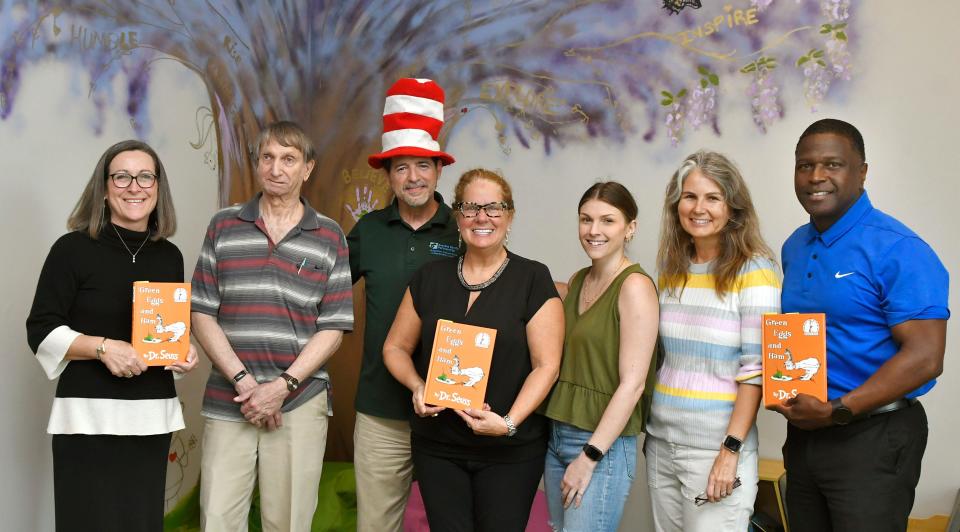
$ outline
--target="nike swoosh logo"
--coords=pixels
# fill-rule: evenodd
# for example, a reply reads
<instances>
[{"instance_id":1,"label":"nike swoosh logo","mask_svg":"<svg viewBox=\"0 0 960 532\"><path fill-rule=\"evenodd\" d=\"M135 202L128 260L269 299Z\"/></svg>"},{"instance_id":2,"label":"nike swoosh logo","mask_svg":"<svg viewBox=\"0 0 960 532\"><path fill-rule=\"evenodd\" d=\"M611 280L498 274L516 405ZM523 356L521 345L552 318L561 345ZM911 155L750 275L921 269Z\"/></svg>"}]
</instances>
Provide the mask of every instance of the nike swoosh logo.
<instances>
[{"instance_id":1,"label":"nike swoosh logo","mask_svg":"<svg viewBox=\"0 0 960 532\"><path fill-rule=\"evenodd\" d=\"M835 273L835 277L836 279L840 279L854 274L856 272L850 272L842 274L839 271Z\"/></svg>"}]
</instances>

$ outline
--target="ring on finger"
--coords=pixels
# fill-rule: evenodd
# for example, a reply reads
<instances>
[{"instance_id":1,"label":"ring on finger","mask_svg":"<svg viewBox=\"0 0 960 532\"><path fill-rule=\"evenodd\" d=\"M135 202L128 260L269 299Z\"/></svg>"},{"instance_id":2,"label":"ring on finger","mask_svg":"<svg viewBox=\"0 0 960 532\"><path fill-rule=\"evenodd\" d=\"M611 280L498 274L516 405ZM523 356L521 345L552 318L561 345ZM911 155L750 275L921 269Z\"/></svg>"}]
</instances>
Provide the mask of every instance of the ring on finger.
<instances>
[{"instance_id":1,"label":"ring on finger","mask_svg":"<svg viewBox=\"0 0 960 532\"><path fill-rule=\"evenodd\" d=\"M133 377L133 373L131 372L127 372L124 377L131 378Z\"/></svg>"}]
</instances>

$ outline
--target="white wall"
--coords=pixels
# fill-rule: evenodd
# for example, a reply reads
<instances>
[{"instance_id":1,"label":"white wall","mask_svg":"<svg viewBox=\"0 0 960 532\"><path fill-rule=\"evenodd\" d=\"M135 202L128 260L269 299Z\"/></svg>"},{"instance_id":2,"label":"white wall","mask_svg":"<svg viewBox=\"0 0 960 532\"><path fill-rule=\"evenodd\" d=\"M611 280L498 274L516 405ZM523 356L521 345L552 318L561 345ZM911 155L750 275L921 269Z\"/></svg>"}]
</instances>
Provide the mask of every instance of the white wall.
<instances>
[{"instance_id":1,"label":"white wall","mask_svg":"<svg viewBox=\"0 0 960 532\"><path fill-rule=\"evenodd\" d=\"M870 166L866 186L874 205L901 220L917 232L936 250L954 280L949 302L955 313L960 306L955 286L960 282L960 247L953 213L960 194L960 180L954 174L960 112L955 95L960 82L957 58L960 41L953 21L960 19L960 6L952 2L926 2L922 10L910 2L854 2L856 25L865 31L856 36L855 77L839 100L832 95L818 113L811 115L794 87L787 90L787 117L765 136L754 131L749 115L722 105L723 95L743 89L732 84L720 89L722 138L705 131L692 135L676 149L670 149L661 140L651 145L636 137L623 146L595 145L570 146L546 158L540 150L527 151L516 145L506 158L492 139L493 124L476 120L487 134L456 130L448 148L457 158L456 165L446 169L439 188L447 199L459 174L475 165L502 169L513 186L517 212L510 245L517 253L546 262L556 279L564 280L588 262L577 241L576 204L583 191L597 179L617 179L630 187L640 207L639 229L629 249L629 256L653 272L665 181L685 155L702 147L727 153L741 166L758 209L765 238L777 252L785 238L808 218L792 192L793 151L799 134L815 119L834 116L851 122L863 132ZM952 450L960 438L960 424L955 422L960 406L960 373L955 358L960 342L957 318L948 322L948 343L944 375L923 401L929 418L930 435L913 515L948 514L960 484L960 467ZM761 457L779 458L786 431L783 417L763 410L759 416ZM649 509L642 462L621 530L648 530Z\"/></svg>"},{"instance_id":2,"label":"white wall","mask_svg":"<svg viewBox=\"0 0 960 532\"><path fill-rule=\"evenodd\" d=\"M40 269L51 244L64 232L67 218L103 151L115 142L136 136L124 111L125 99L119 98L104 110L103 134L98 137L91 133L96 111L92 101L85 97L89 79L86 73L63 62L48 61L23 68L23 83L12 115L0 124L0 151L2 155L0 194L6 204L0 213L4 254L0 290L5 296L0 304L0 336L7 348L5 363L6 384L0 388L1 420L7 429L0 443L0 468L6 480L0 486L0 513L4 530L37 531L53 530L52 462L49 437L45 431L55 385L46 379L27 345L24 323L30 307ZM203 162L204 151L191 149L189 141L196 141L195 112L199 106L209 105L203 85L197 77L172 61L155 64L150 89L160 96L150 99L152 126L145 140L158 152L170 178L180 228L172 241L182 249L188 279L191 274L208 220L217 206L217 174ZM181 398L193 407L186 410L187 429L181 433L186 441L199 430L198 401L208 369L203 366L179 383ZM185 486L186 492L196 484L199 449L188 455ZM169 475L171 481L180 477L179 464L171 464ZM127 94L121 80L117 80L113 94Z\"/></svg>"}]
</instances>

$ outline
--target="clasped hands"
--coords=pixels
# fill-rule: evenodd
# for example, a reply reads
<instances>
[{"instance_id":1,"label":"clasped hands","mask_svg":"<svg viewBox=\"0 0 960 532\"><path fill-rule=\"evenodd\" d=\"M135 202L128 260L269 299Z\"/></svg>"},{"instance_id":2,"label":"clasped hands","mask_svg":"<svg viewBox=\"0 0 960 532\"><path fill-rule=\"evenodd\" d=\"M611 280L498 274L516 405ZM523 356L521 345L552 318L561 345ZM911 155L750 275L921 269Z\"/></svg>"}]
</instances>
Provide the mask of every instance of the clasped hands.
<instances>
[{"instance_id":1,"label":"clasped hands","mask_svg":"<svg viewBox=\"0 0 960 532\"><path fill-rule=\"evenodd\" d=\"M272 431L282 427L282 415L280 410L285 399L289 394L286 383L282 378L259 384L252 376L248 375L235 384L235 388L238 394L233 400L241 405L241 412L247 421L256 426Z\"/></svg>"},{"instance_id":2,"label":"clasped hands","mask_svg":"<svg viewBox=\"0 0 960 532\"><path fill-rule=\"evenodd\" d=\"M504 436L509 432L504 418L493 412L488 404L484 403L482 410L473 409L459 410L453 411L462 418L475 434L487 436ZM415 413L421 417L435 417L447 408L439 406L432 406L425 403L423 398L425 385L421 383L413 392L412 399Z\"/></svg>"}]
</instances>

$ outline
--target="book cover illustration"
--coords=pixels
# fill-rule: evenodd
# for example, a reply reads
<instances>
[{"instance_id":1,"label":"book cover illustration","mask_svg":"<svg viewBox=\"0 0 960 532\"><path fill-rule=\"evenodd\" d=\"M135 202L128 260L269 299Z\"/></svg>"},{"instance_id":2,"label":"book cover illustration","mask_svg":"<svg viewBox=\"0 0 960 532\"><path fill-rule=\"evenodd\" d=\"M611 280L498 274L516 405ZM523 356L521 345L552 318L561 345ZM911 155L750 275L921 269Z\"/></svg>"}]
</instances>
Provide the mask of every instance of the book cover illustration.
<instances>
[{"instance_id":1,"label":"book cover illustration","mask_svg":"<svg viewBox=\"0 0 960 532\"><path fill-rule=\"evenodd\" d=\"M138 281L133 283L133 317L131 341L134 348L148 366L165 366L178 362L185 362L189 348L191 283L167 283Z\"/></svg>"},{"instance_id":2,"label":"book cover illustration","mask_svg":"<svg viewBox=\"0 0 960 532\"><path fill-rule=\"evenodd\" d=\"M463 324L447 320L438 320L425 385L424 400L427 404L461 410L471 408L482 409L497 331L493 329Z\"/></svg>"},{"instance_id":3,"label":"book cover illustration","mask_svg":"<svg viewBox=\"0 0 960 532\"><path fill-rule=\"evenodd\" d=\"M827 401L826 340L825 314L820 313L802 314L765 314L762 318L762 366L764 407L769 408L801 393L811 395L823 401Z\"/></svg>"}]
</instances>

